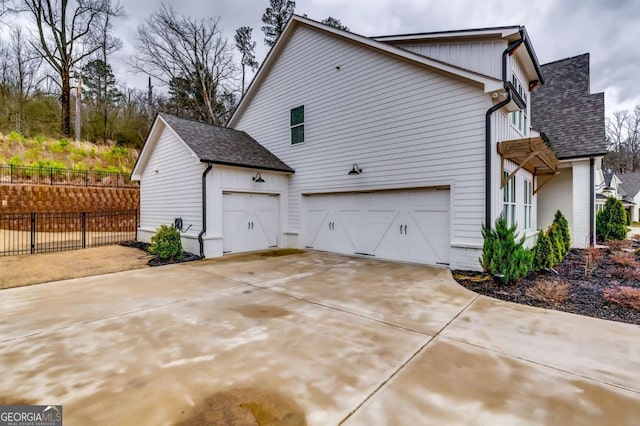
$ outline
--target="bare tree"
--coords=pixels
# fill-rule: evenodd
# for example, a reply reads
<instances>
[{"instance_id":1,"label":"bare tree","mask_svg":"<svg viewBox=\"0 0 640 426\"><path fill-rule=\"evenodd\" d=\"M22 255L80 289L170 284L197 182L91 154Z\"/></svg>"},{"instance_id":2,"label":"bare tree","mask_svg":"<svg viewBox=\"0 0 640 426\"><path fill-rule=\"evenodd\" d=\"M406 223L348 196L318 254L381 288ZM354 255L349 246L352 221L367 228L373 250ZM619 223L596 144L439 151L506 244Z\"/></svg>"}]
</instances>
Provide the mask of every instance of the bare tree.
<instances>
[{"instance_id":1,"label":"bare tree","mask_svg":"<svg viewBox=\"0 0 640 426\"><path fill-rule=\"evenodd\" d=\"M111 1L107 0L23 0L27 11L34 20L37 30L36 40L31 43L44 60L52 67L59 79L58 83L61 91L60 101L62 110L61 121L61 130L63 134L70 135L71 79L71 72L74 66L99 50L103 45L100 30L109 16L115 16Z\"/></svg>"},{"instance_id":2,"label":"bare tree","mask_svg":"<svg viewBox=\"0 0 640 426\"><path fill-rule=\"evenodd\" d=\"M137 70L145 73L174 88L178 86L187 92L184 97L190 99L190 103L198 107L195 118L204 119L215 124L222 124L227 109L221 99L228 94L233 92L237 71L233 60L232 49L223 36L218 19L209 18L195 19L179 15L171 6L163 4L159 10L148 18L145 23L138 28L138 53L134 65Z\"/></svg>"},{"instance_id":3,"label":"bare tree","mask_svg":"<svg viewBox=\"0 0 640 426\"><path fill-rule=\"evenodd\" d=\"M8 46L8 57L11 62L12 85L14 89L16 100L15 127L18 132L22 131L22 122L24 115L24 106L30 94L37 84L38 76L38 72L42 62L42 58L38 54L27 42L22 28L18 26L11 29L11 39Z\"/></svg>"},{"instance_id":4,"label":"bare tree","mask_svg":"<svg viewBox=\"0 0 640 426\"><path fill-rule=\"evenodd\" d=\"M253 72L258 68L258 63L255 58L255 54L254 50L256 46L256 42L252 41L252 27L244 26L237 29L235 36L236 47L241 54L242 76L241 95L244 95L245 89L245 69L248 65Z\"/></svg>"},{"instance_id":5,"label":"bare tree","mask_svg":"<svg viewBox=\"0 0 640 426\"><path fill-rule=\"evenodd\" d=\"M605 167L621 173L640 171L640 104L632 111L618 111L614 113L612 117L607 119L606 128L606 134L608 145L608 153L605 159Z\"/></svg>"}]
</instances>

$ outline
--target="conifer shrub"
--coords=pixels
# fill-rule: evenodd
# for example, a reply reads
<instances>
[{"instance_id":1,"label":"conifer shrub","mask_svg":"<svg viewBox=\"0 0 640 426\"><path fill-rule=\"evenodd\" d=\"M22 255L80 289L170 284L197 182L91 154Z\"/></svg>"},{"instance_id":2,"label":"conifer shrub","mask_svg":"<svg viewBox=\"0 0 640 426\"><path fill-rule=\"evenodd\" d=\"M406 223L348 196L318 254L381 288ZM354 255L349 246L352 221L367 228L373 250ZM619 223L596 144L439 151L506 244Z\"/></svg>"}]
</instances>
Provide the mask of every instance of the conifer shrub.
<instances>
[{"instance_id":1,"label":"conifer shrub","mask_svg":"<svg viewBox=\"0 0 640 426\"><path fill-rule=\"evenodd\" d=\"M480 261L484 271L494 276L500 275L502 281L506 284L510 284L519 280L527 275L531 269L533 257L531 251L524 247L525 237L516 242L516 226L508 227L505 218L502 216L496 220L494 229L482 226L482 235L484 239L482 255Z\"/></svg>"},{"instance_id":2,"label":"conifer shrub","mask_svg":"<svg viewBox=\"0 0 640 426\"><path fill-rule=\"evenodd\" d=\"M561 211L557 209L554 219L554 223L558 225L563 241L565 248L565 254L570 251L571 245L571 238L568 221L563 215Z\"/></svg>"},{"instance_id":3,"label":"conifer shrub","mask_svg":"<svg viewBox=\"0 0 640 426\"><path fill-rule=\"evenodd\" d=\"M536 271L552 268L554 265L555 259L553 253L551 240L544 231L540 230L535 244L533 250L533 260L532 269Z\"/></svg>"},{"instance_id":4,"label":"conifer shrub","mask_svg":"<svg viewBox=\"0 0 640 426\"><path fill-rule=\"evenodd\" d=\"M602 242L610 240L625 240L627 232L626 226L627 220L626 213L622 204L616 197L609 197L606 202L602 210L598 212L596 219L596 232L598 240Z\"/></svg>"},{"instance_id":5,"label":"conifer shrub","mask_svg":"<svg viewBox=\"0 0 640 426\"><path fill-rule=\"evenodd\" d=\"M547 232L548 237L550 241L554 259L554 266L562 262L565 254L565 247L563 239L559 228L556 223L552 223Z\"/></svg>"},{"instance_id":6,"label":"conifer shrub","mask_svg":"<svg viewBox=\"0 0 640 426\"><path fill-rule=\"evenodd\" d=\"M149 252L156 255L163 260L181 257L184 251L181 244L180 234L178 230L172 226L165 225L161 225L156 232L151 238L151 244L149 248Z\"/></svg>"}]
</instances>

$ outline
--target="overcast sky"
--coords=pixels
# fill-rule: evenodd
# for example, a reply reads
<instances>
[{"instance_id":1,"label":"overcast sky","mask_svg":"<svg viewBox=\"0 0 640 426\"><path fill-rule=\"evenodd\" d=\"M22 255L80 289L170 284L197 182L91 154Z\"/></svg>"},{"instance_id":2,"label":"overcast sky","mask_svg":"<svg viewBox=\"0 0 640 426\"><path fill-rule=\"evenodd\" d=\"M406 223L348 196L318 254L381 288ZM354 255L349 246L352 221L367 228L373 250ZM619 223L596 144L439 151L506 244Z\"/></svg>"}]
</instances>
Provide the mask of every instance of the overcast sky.
<instances>
[{"instance_id":1,"label":"overcast sky","mask_svg":"<svg viewBox=\"0 0 640 426\"><path fill-rule=\"evenodd\" d=\"M640 62L640 0L531 0L527 1L471 0L349 0L297 0L295 14L307 14L309 18L319 20L332 16L337 18L352 31L367 36L525 24L541 64L587 52L591 53L591 89L592 93L604 91L607 115L622 109L630 109L640 104ZM178 12L194 17L219 17L225 33L232 44L235 29L244 25L252 26L258 60L262 60L268 51L263 42L261 16L268 4L268 0L181 0L171 2ZM135 36L137 26L161 4L159 0L122 0L128 17L117 24L117 34L123 41L123 49L113 56L117 77L131 85L143 87L146 80L143 76L130 74L126 60L135 54Z\"/></svg>"}]
</instances>

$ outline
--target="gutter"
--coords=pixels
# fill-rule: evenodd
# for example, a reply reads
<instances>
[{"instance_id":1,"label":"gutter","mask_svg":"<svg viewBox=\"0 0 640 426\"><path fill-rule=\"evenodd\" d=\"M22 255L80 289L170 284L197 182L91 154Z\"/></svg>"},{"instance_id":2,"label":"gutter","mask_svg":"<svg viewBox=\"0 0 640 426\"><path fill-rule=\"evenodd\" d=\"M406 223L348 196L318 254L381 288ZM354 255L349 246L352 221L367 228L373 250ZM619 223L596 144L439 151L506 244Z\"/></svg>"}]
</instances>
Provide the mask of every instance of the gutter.
<instances>
[{"instance_id":1,"label":"gutter","mask_svg":"<svg viewBox=\"0 0 640 426\"><path fill-rule=\"evenodd\" d=\"M492 163L491 158L492 154L491 125L491 120L493 113L509 103L512 98L512 84L507 78L507 59L526 39L526 34L521 26L520 31L521 38L507 47L504 51L502 57L502 75L503 85L507 95L506 99L493 106L487 110L485 120L485 225L488 229L492 227L492 219L491 215L492 209L492 185L491 181L492 173Z\"/></svg>"},{"instance_id":2,"label":"gutter","mask_svg":"<svg viewBox=\"0 0 640 426\"><path fill-rule=\"evenodd\" d=\"M592 155L590 158L590 213L589 236L589 245L590 247L594 246L595 242L595 207L595 159Z\"/></svg>"},{"instance_id":3,"label":"gutter","mask_svg":"<svg viewBox=\"0 0 640 426\"><path fill-rule=\"evenodd\" d=\"M213 163L209 163L202 175L202 229L198 235L198 239L200 252L200 258L205 259L203 238L202 238L206 231L206 226L207 222L206 218L207 216L206 201L206 177L213 167Z\"/></svg>"}]
</instances>

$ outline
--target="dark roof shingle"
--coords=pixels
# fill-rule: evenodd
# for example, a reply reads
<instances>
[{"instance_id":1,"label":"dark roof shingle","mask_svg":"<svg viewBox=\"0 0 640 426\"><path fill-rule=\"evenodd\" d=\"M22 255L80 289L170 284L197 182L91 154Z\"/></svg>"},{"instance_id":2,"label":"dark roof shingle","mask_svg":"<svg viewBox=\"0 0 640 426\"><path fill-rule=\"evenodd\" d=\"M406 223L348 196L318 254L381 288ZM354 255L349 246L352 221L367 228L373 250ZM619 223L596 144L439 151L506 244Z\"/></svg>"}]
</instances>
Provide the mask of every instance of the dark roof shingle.
<instances>
[{"instance_id":1,"label":"dark roof shingle","mask_svg":"<svg viewBox=\"0 0 640 426\"><path fill-rule=\"evenodd\" d=\"M534 129L545 133L549 140L549 145L559 159L604 155L606 151L604 93L590 94L589 63L589 53L542 65L542 69L545 76L545 84L531 92L531 125Z\"/></svg>"},{"instance_id":2,"label":"dark roof shingle","mask_svg":"<svg viewBox=\"0 0 640 426\"><path fill-rule=\"evenodd\" d=\"M621 182L627 194L630 198L634 198L640 191L640 173L625 173L623 174L619 174L617 175Z\"/></svg>"},{"instance_id":3,"label":"dark roof shingle","mask_svg":"<svg viewBox=\"0 0 640 426\"><path fill-rule=\"evenodd\" d=\"M160 117L169 125L203 162L208 162L227 165L286 172L294 172L294 170L243 131L180 118L166 113L159 113Z\"/></svg>"}]
</instances>

